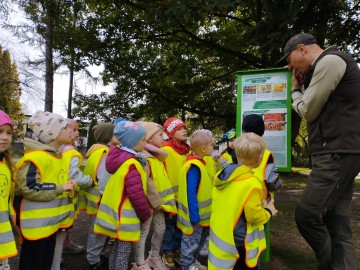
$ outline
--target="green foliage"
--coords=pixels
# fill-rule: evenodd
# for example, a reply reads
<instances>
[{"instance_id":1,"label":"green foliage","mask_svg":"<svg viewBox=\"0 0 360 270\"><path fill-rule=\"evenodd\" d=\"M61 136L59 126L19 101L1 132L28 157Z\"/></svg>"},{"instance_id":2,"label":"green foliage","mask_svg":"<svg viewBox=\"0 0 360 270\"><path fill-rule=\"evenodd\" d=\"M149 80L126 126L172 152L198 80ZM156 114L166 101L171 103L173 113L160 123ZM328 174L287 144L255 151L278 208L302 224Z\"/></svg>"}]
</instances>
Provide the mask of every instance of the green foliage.
<instances>
[{"instance_id":1,"label":"green foliage","mask_svg":"<svg viewBox=\"0 0 360 270\"><path fill-rule=\"evenodd\" d=\"M110 98L118 98L117 103L129 103L132 110L121 113L130 113L132 118L137 119L143 117L160 122L170 116L178 114L188 116L194 124L205 128L226 130L235 126L236 96L235 73L240 70L272 67L282 54L281 49L291 36L302 31L310 32L317 36L320 44L333 44L347 50L345 41L356 40L349 43L356 53L359 48L359 31L348 31L345 25L352 25L359 30L359 18L354 15L357 7L354 1L310 1L306 0L296 1L283 0L277 1L266 0L262 1L214 1L188 1L184 0L176 1L100 1L88 0L83 3L92 12L87 14L80 32L85 31L88 44L81 48L84 57L91 63L102 63L105 67L103 78L106 83L116 83L115 95ZM83 103L76 104L78 113ZM335 26L336 32L328 26Z\"/></svg>"},{"instance_id":2,"label":"green foliage","mask_svg":"<svg viewBox=\"0 0 360 270\"><path fill-rule=\"evenodd\" d=\"M80 121L90 121L93 119L97 119L104 122L111 122L114 118L118 117L122 117L128 119L132 119L132 110L131 103L125 102L119 102L120 99L115 95L111 95L107 93L103 92L98 95L93 94L88 96L84 95L79 92L76 92L74 98L74 103L78 105L73 110L73 115L80 119Z\"/></svg>"},{"instance_id":3,"label":"green foliage","mask_svg":"<svg viewBox=\"0 0 360 270\"><path fill-rule=\"evenodd\" d=\"M15 140L24 136L23 131L23 126L22 121L24 117L21 106L20 99L21 93L21 89L18 75L17 71L17 67L15 62L11 62L11 58L9 50L2 51L1 45L0 48L0 109L4 111L9 115L13 122L15 129L14 128L13 139Z\"/></svg>"},{"instance_id":4,"label":"green foliage","mask_svg":"<svg viewBox=\"0 0 360 270\"><path fill-rule=\"evenodd\" d=\"M320 45L334 45L351 52L358 58L360 42L359 5L358 1L338 0L322 0L318 1L300 0L262 0L207 0L150 1L130 0L88 0L66 1L42 0L43 1L21 0L30 17L36 24L36 31L42 35L46 32L46 10L52 19L54 27L54 49L60 57L58 64L64 64L74 71L85 69L90 64L103 65L105 69L102 75L105 84L115 83L114 95L99 94L99 97L92 96L88 98L76 92L74 103L76 107L73 114L82 118L99 117L107 120L120 115L132 119L144 118L160 122L170 116L179 115L189 118L194 126L212 129L227 130L235 126L236 98L236 72L242 70L269 68L282 56L282 49L289 38L298 32L310 32L316 36Z\"/></svg>"}]
</instances>

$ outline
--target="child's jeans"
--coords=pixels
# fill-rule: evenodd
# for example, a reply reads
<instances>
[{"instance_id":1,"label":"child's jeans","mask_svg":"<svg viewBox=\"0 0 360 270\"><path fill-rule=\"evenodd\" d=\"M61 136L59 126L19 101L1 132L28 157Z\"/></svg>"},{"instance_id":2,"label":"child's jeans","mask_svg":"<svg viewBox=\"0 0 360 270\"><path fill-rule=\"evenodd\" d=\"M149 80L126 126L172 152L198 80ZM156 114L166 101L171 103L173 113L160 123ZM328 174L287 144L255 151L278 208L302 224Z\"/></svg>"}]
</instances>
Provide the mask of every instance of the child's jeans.
<instances>
[{"instance_id":1,"label":"child's jeans","mask_svg":"<svg viewBox=\"0 0 360 270\"><path fill-rule=\"evenodd\" d=\"M172 252L178 250L180 250L182 233L177 227L176 222L177 224L177 217L176 215L171 217L171 219L167 218L165 219L165 223L166 227L165 230L164 237L161 248L164 253L168 252Z\"/></svg>"},{"instance_id":2,"label":"child's jeans","mask_svg":"<svg viewBox=\"0 0 360 270\"><path fill-rule=\"evenodd\" d=\"M181 262L184 268L182 269L187 270L188 270L190 266L194 263L197 258L198 255L206 240L206 238L209 234L209 227L202 227L197 223L193 225L194 231L192 235L187 235L183 234L181 244Z\"/></svg>"},{"instance_id":3,"label":"child's jeans","mask_svg":"<svg viewBox=\"0 0 360 270\"><path fill-rule=\"evenodd\" d=\"M90 221L90 225L87 242L87 255L86 253L87 260L90 265L93 265L99 263L102 250L105 248L107 241L108 237L106 235L98 234L94 233L93 228L94 230L94 225L96 217L96 215L91 215L89 221Z\"/></svg>"}]
</instances>

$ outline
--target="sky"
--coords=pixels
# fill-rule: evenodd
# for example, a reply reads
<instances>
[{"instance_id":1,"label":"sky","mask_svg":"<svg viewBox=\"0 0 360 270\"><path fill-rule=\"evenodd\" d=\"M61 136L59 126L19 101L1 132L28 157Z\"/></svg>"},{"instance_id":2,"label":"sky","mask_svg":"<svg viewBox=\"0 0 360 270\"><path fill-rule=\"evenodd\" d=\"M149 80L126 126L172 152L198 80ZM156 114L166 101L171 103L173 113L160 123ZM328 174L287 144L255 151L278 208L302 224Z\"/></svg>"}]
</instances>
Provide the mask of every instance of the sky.
<instances>
[{"instance_id":1,"label":"sky","mask_svg":"<svg viewBox=\"0 0 360 270\"><path fill-rule=\"evenodd\" d=\"M0 26L0 44L3 50L9 50L11 55L12 61L16 61L21 82L25 79L22 69L25 66L23 62L28 58L35 59L42 54L41 48L36 48L22 42L17 38L13 36L11 32ZM69 78L67 68L61 67L54 76L54 93L53 112L61 115L65 117L67 116L67 111L66 109L68 100ZM21 97L21 103L26 105L24 107L26 114L31 114L37 110L44 110L44 102L45 80L43 79L34 84L33 86L39 94L30 93L22 84L23 93ZM103 86L101 82L95 84L84 77L82 72L77 72L74 77L74 82L79 90L84 94L97 94L101 92L107 92L112 93L114 87L110 86ZM26 20L22 13L18 11L13 11L10 21L13 24ZM103 69L101 66L92 66L88 68L93 76L98 77ZM39 69L34 71L38 77L44 78L44 70Z\"/></svg>"}]
</instances>

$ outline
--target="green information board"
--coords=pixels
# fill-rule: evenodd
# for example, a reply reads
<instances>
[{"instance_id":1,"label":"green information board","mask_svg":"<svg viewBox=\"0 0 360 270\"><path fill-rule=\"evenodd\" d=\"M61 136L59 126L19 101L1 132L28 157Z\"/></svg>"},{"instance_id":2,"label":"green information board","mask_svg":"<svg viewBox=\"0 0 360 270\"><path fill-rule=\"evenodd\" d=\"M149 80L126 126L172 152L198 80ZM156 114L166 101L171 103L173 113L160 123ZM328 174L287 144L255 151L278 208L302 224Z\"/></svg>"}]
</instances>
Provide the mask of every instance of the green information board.
<instances>
[{"instance_id":1,"label":"green information board","mask_svg":"<svg viewBox=\"0 0 360 270\"><path fill-rule=\"evenodd\" d=\"M265 132L262 138L266 141L267 147L274 155L276 165L279 171L287 172L291 172L291 99L290 95L291 87L291 72L284 68L252 70L238 72L237 77L237 109L236 132L238 136L241 134L242 118L249 114L258 114L262 116L265 123Z\"/></svg>"}]
</instances>

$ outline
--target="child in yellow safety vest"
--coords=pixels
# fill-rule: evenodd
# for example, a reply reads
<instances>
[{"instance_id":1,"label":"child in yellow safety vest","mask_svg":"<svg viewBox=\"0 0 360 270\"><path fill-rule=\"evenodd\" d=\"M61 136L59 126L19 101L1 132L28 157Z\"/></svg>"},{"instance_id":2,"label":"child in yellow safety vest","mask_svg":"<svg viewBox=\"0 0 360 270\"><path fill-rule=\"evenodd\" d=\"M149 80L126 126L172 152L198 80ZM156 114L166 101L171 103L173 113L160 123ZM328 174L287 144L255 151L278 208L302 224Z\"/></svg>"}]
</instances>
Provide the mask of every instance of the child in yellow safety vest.
<instances>
[{"instance_id":1,"label":"child in yellow safety vest","mask_svg":"<svg viewBox=\"0 0 360 270\"><path fill-rule=\"evenodd\" d=\"M164 160L165 167L174 190L175 200L177 200L179 177L179 172L190 150L189 144L186 144L187 136L187 132L185 123L180 118L172 117L166 120L163 127L165 133L169 139L164 141L162 149L168 153L168 157ZM180 261L181 231L177 228L176 223L177 219L175 215L171 216L165 219L166 227L162 246L163 256L162 258L166 266L171 269L175 267L174 261L180 265Z\"/></svg>"},{"instance_id":2,"label":"child in yellow safety vest","mask_svg":"<svg viewBox=\"0 0 360 270\"><path fill-rule=\"evenodd\" d=\"M211 204L212 182L204 159L203 158L212 154L213 146L213 138L208 134L200 130L194 132L190 139L190 144L192 153L188 155L180 171L179 180L178 207L177 226L183 233L181 244L181 263L184 270L208 269L197 261L197 257L204 243L209 232L211 209Z\"/></svg>"},{"instance_id":3,"label":"child in yellow safety vest","mask_svg":"<svg viewBox=\"0 0 360 270\"><path fill-rule=\"evenodd\" d=\"M146 158L139 153L144 151L146 131L142 126L130 121L123 121L116 124L114 131L115 136L119 141L122 147L112 146L110 149L106 161L106 168L108 172L112 174L105 188L96 216L94 228L94 233L103 234L115 239L115 242L109 260L109 270L122 269L127 269L132 246L132 242L140 241L141 227L146 225L152 213L152 211L146 197L147 189L147 174L144 168L146 165Z\"/></svg>"},{"instance_id":4,"label":"child in yellow safety vest","mask_svg":"<svg viewBox=\"0 0 360 270\"><path fill-rule=\"evenodd\" d=\"M13 128L13 124L9 116L4 111L0 110L0 270L9 270L8 258L18 255L13 229L15 226L15 211L13 207L13 198L15 190L14 167L10 154L9 149L12 140Z\"/></svg>"},{"instance_id":5,"label":"child in yellow safety vest","mask_svg":"<svg viewBox=\"0 0 360 270\"><path fill-rule=\"evenodd\" d=\"M80 211L79 206L79 191L87 188L93 184L93 181L91 177L83 174L80 168L83 158L80 152L77 151L74 145L75 141L79 138L79 125L77 121L72 119L66 119L70 127L71 131L71 143L62 145L59 150L61 151L63 158L67 163L69 167L69 179L75 179L78 187L74 195L73 201L75 213L75 220ZM85 247L76 244L70 240L69 233L70 228L59 231L56 236L56 244L52 266L52 270L59 270L64 267L64 263L62 263L62 255L71 254L77 254L81 253L85 251Z\"/></svg>"},{"instance_id":6,"label":"child in yellow safety vest","mask_svg":"<svg viewBox=\"0 0 360 270\"><path fill-rule=\"evenodd\" d=\"M87 203L86 208L87 213L90 215L89 220L90 225L87 240L87 248L86 255L89 265L89 269L108 269L108 259L102 256L101 255L102 251L106 245L108 238L106 235L94 233L94 225L97 211L101 197L104 192L107 183L111 175L106 170L105 162L110 147L119 144L119 142L114 135L115 124L103 123L93 126L93 132L96 143L92 145L85 155L88 157L84 170L84 174L91 176L94 180L94 185L86 190Z\"/></svg>"},{"instance_id":7,"label":"child in yellow safety vest","mask_svg":"<svg viewBox=\"0 0 360 270\"><path fill-rule=\"evenodd\" d=\"M269 219L277 213L272 199L269 203L263 202L263 186L261 180L255 177L251 169L260 166L265 148L265 141L260 137L253 133L244 133L238 138L234 142L237 159L239 164L230 164L217 174L214 180L214 185L212 197L212 214L210 222L210 232L208 266L208 270L215 269L256 269L261 252L266 248L264 225Z\"/></svg>"},{"instance_id":8,"label":"child in yellow safety vest","mask_svg":"<svg viewBox=\"0 0 360 270\"><path fill-rule=\"evenodd\" d=\"M236 133L235 129L230 129L232 130L227 131L224 137L225 137L225 139L227 146L220 154L222 159L225 160L225 163L230 164L234 163L235 164L239 163L237 161L235 150L234 142L236 138Z\"/></svg>"},{"instance_id":9,"label":"child in yellow safety vest","mask_svg":"<svg viewBox=\"0 0 360 270\"><path fill-rule=\"evenodd\" d=\"M146 140L145 151L140 154L146 157L150 180L151 181L148 186L148 192L151 182L157 190L154 191L158 194L160 201L160 208L151 216L152 221L147 222L146 226L142 227L141 237L140 241L134 244L135 254L135 263L133 266L132 270L151 270L151 268L158 270L168 270L160 256L160 251L161 245L165 231L165 215L177 214L174 192L163 162L167 158L168 154L167 152L161 149L163 142L163 130L161 125L153 122L137 122L145 128L146 132ZM144 256L145 250L145 244L150 228L151 223L153 226L153 232L151 242L151 249L148 257L146 261ZM152 204L153 198L149 198L149 191L147 195L149 203Z\"/></svg>"},{"instance_id":10,"label":"child in yellow safety vest","mask_svg":"<svg viewBox=\"0 0 360 270\"><path fill-rule=\"evenodd\" d=\"M29 120L29 126L38 140L26 138L24 140L25 156L20 159L16 165L17 173L17 179L21 196L17 198L21 200L20 213L20 227L24 240L21 251L20 258L19 269L51 269L56 241L56 231L71 227L74 221L74 206L72 202L74 191L76 188L76 179L69 179L69 167L67 162L63 158L59 149L61 145L70 143L71 130L68 123L62 116L48 112L37 111Z\"/></svg>"}]
</instances>

